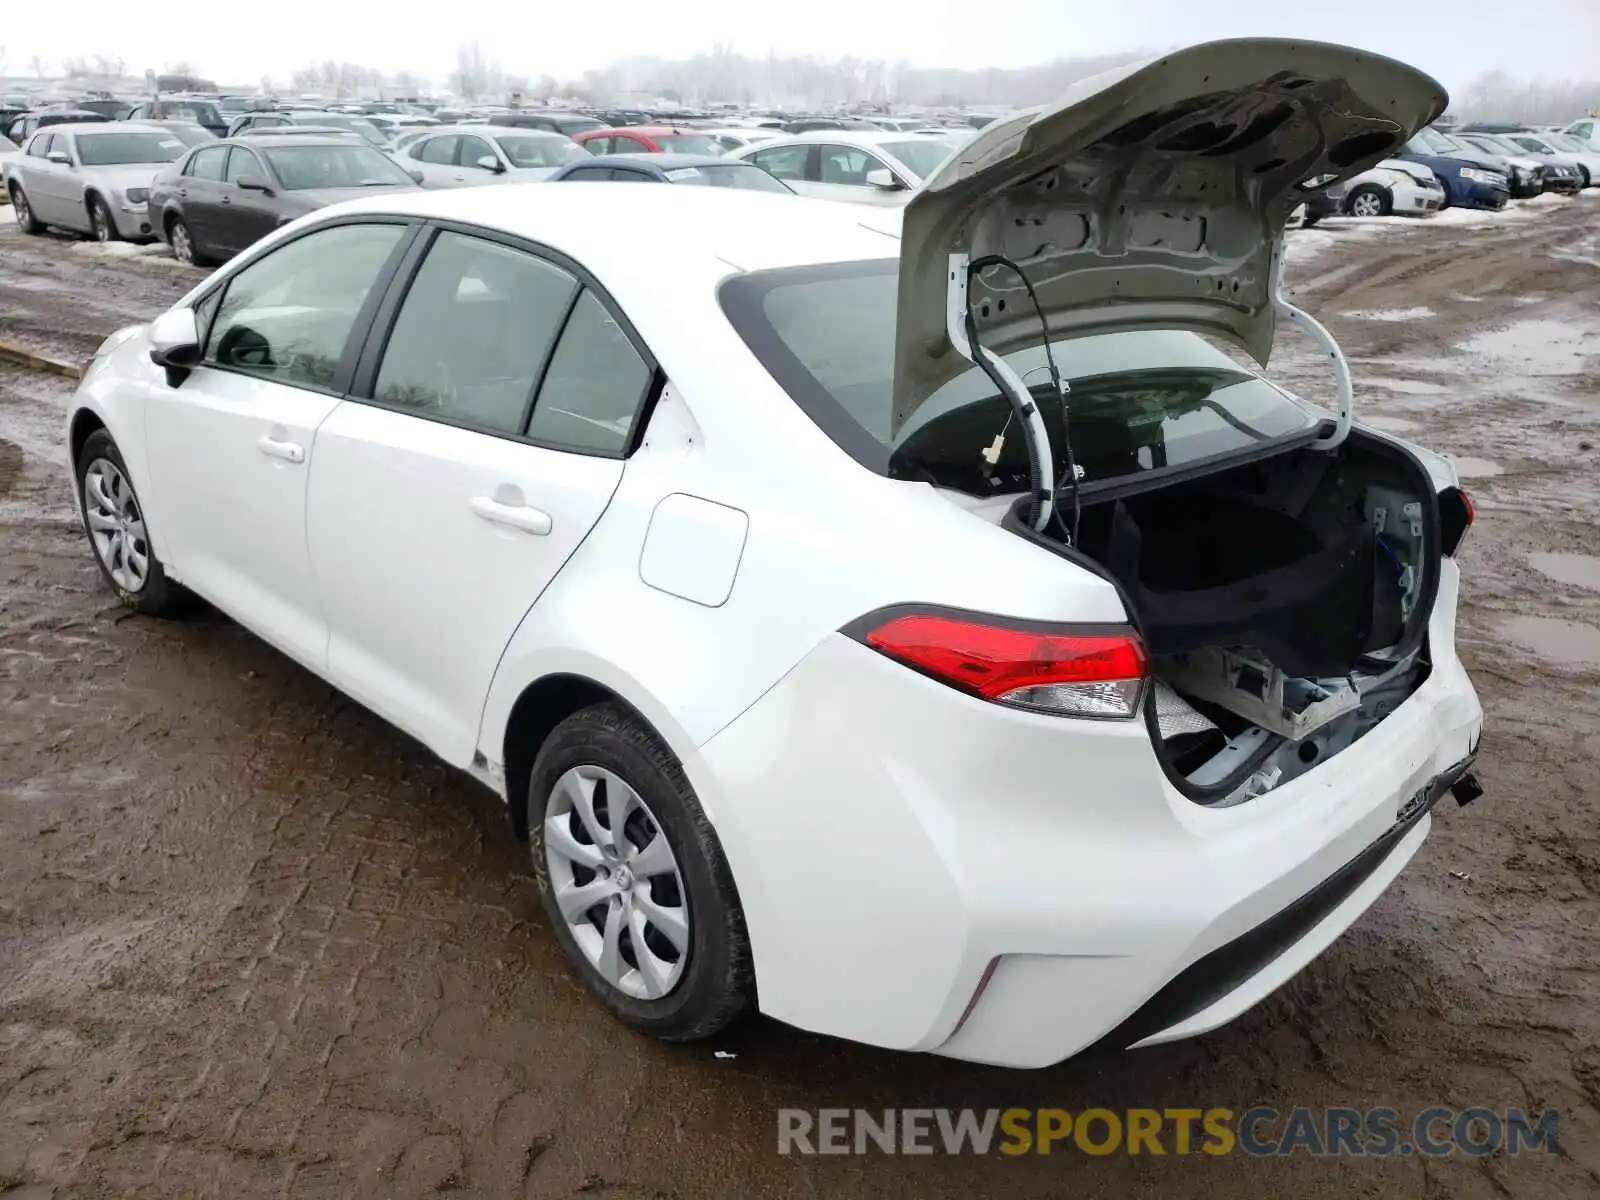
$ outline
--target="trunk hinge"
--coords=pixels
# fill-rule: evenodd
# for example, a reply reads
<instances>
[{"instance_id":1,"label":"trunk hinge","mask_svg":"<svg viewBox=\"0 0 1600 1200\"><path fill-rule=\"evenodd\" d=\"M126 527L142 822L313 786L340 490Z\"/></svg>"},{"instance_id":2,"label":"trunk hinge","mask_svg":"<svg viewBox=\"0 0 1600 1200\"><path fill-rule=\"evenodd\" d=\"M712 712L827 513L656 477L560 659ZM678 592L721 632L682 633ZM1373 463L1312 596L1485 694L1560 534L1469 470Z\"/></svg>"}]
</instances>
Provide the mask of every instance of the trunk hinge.
<instances>
[{"instance_id":1,"label":"trunk hinge","mask_svg":"<svg viewBox=\"0 0 1600 1200\"><path fill-rule=\"evenodd\" d=\"M1052 510L1056 483L1049 434L1042 416L1025 383L1005 360L980 345L974 345L967 334L969 270L970 255L956 252L948 257L947 308L947 336L958 354L982 368L987 364L1007 392L1013 409L1023 414L1033 436L1024 441L1029 446L1033 472L1042 482L1043 495L1039 498L1034 528L1041 531L1047 526Z\"/></svg>"},{"instance_id":2,"label":"trunk hinge","mask_svg":"<svg viewBox=\"0 0 1600 1200\"><path fill-rule=\"evenodd\" d=\"M1291 302L1283 291L1284 243L1280 236L1274 250L1271 293L1277 314L1298 326L1330 358L1335 378L1338 408L1335 428L1330 434L1311 443L1310 449L1329 451L1337 449L1349 434L1353 416L1353 382L1348 362L1342 350L1327 329L1311 315Z\"/></svg>"}]
</instances>

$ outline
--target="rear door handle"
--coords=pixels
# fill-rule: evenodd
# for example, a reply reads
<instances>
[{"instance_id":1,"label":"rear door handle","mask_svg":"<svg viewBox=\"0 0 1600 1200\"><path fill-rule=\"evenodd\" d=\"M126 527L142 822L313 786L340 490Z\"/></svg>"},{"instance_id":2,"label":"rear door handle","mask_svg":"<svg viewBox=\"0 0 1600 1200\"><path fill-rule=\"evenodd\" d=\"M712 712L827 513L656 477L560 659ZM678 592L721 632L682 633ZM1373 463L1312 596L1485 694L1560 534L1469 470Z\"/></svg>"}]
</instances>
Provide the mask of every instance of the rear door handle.
<instances>
[{"instance_id":1,"label":"rear door handle","mask_svg":"<svg viewBox=\"0 0 1600 1200\"><path fill-rule=\"evenodd\" d=\"M471 500L471 507L475 514L487 521L512 527L537 536L548 535L552 529L552 519L549 513L526 505L514 505L500 502L491 497L479 496Z\"/></svg>"},{"instance_id":2,"label":"rear door handle","mask_svg":"<svg viewBox=\"0 0 1600 1200\"><path fill-rule=\"evenodd\" d=\"M305 459L305 449L300 445L292 442L280 440L264 435L258 441L258 447L264 454L296 464L303 463Z\"/></svg>"}]
</instances>

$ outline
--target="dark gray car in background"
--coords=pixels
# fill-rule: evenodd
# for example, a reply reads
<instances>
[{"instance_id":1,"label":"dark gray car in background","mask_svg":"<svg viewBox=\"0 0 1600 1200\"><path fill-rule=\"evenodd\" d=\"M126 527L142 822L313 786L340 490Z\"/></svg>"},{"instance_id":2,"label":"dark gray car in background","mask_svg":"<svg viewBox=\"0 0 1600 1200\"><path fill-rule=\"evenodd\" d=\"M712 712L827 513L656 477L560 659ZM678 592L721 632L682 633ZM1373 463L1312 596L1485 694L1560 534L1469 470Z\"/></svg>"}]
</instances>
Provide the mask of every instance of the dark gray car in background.
<instances>
[{"instance_id":1,"label":"dark gray car in background","mask_svg":"<svg viewBox=\"0 0 1600 1200\"><path fill-rule=\"evenodd\" d=\"M381 189L416 190L416 180L384 153L347 136L279 136L227 139L196 148L153 182L149 199L149 223L180 261L204 265L232 257L281 225L317 209Z\"/></svg>"}]
</instances>

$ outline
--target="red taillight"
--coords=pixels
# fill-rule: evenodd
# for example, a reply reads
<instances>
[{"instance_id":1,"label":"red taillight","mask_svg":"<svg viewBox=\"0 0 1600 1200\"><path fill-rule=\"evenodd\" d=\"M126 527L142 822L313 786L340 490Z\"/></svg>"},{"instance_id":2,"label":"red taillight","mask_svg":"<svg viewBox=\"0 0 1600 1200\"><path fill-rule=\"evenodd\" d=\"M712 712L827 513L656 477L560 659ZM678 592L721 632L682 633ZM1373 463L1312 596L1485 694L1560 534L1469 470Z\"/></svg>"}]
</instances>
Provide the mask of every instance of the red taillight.
<instances>
[{"instance_id":1,"label":"red taillight","mask_svg":"<svg viewBox=\"0 0 1600 1200\"><path fill-rule=\"evenodd\" d=\"M1475 521L1476 513L1475 505L1468 493L1460 487L1449 487L1439 493L1439 511L1442 552L1447 556L1454 556L1459 550L1467 531Z\"/></svg>"},{"instance_id":2,"label":"red taillight","mask_svg":"<svg viewBox=\"0 0 1600 1200\"><path fill-rule=\"evenodd\" d=\"M1085 630L933 612L903 612L861 629L857 636L878 651L944 683L995 702L1062 715L1127 718L1137 714L1148 664L1142 643L1131 630Z\"/></svg>"}]
</instances>

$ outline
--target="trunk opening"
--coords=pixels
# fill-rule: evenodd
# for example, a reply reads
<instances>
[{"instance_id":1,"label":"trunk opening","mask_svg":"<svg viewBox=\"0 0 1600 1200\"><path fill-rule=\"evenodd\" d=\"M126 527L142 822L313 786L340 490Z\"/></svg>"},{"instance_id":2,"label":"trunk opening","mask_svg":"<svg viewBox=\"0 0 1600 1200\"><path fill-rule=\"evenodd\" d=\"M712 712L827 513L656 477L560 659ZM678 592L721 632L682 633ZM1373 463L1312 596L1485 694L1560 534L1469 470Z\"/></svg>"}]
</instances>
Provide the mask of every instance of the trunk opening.
<instances>
[{"instance_id":1,"label":"trunk opening","mask_svg":"<svg viewBox=\"0 0 1600 1200\"><path fill-rule=\"evenodd\" d=\"M1083 497L1078 546L1065 546L1058 522L1037 533L1029 527L1027 497L1015 504L1003 522L1014 531L1113 580L1151 654L1152 685L1145 707L1146 722L1163 768L1178 789L1202 804L1242 803L1313 769L1341 752L1393 712L1427 677L1425 634L1437 590L1441 549L1437 493L1427 471L1405 448L1356 429L1334 452L1303 448L1164 484L1143 480Z\"/></svg>"}]
</instances>

